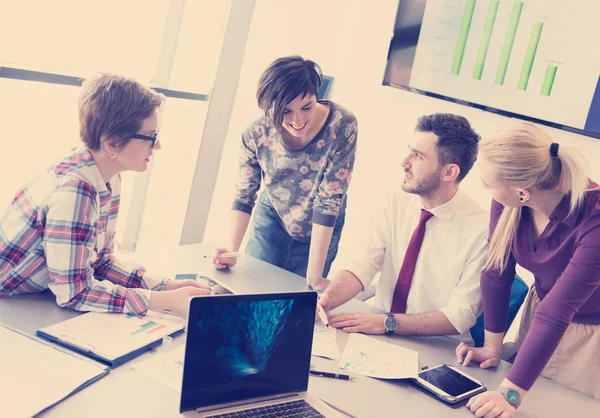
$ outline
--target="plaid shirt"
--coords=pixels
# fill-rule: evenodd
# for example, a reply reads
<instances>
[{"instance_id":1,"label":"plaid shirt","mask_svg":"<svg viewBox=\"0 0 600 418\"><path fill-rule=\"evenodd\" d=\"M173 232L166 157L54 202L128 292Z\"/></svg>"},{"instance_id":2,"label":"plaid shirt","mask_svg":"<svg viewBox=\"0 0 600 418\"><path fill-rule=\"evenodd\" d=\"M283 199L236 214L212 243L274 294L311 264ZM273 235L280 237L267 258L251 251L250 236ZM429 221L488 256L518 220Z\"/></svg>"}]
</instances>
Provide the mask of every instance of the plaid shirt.
<instances>
[{"instance_id":1,"label":"plaid shirt","mask_svg":"<svg viewBox=\"0 0 600 418\"><path fill-rule=\"evenodd\" d=\"M58 164L50 166L17 193L10 206L0 221L0 296L40 292L48 288L55 294L58 305L81 311L146 313L149 305L150 290L165 290L166 279L144 276L145 270L141 265L129 270L113 256L115 229L120 199L120 177L116 176L109 183L105 183L90 152L84 148L80 148Z\"/></svg>"}]
</instances>

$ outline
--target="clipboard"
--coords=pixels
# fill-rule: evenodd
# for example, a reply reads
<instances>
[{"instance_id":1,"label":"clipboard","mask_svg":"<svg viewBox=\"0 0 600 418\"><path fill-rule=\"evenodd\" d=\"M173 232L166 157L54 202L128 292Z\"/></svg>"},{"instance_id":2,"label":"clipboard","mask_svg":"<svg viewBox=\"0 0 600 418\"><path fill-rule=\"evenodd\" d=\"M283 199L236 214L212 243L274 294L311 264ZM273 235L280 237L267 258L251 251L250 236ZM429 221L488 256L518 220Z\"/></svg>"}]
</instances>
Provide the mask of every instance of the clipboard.
<instances>
[{"instance_id":1,"label":"clipboard","mask_svg":"<svg viewBox=\"0 0 600 418\"><path fill-rule=\"evenodd\" d=\"M36 335L44 339L63 346L112 368L116 368L134 358L161 345L164 337L175 337L183 333L185 328L185 323L181 318L149 311L146 316L139 316L132 314L90 312L36 331Z\"/></svg>"}]
</instances>

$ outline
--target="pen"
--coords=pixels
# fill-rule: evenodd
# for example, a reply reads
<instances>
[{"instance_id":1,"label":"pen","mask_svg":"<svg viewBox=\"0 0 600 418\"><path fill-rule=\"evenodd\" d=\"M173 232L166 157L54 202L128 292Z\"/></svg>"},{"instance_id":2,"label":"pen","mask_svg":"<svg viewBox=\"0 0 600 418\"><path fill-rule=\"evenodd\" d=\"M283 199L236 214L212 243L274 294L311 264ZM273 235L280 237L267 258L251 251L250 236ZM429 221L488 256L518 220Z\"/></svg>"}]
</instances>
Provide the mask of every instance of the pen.
<instances>
[{"instance_id":1,"label":"pen","mask_svg":"<svg viewBox=\"0 0 600 418\"><path fill-rule=\"evenodd\" d=\"M324 324L328 327L329 327L328 319L326 314L324 311L323 307L321 306L317 313L318 313L319 317ZM313 288L310 284L307 284L306 289L306 290L310 291L314 291L318 292L317 290Z\"/></svg>"},{"instance_id":2,"label":"pen","mask_svg":"<svg viewBox=\"0 0 600 418\"><path fill-rule=\"evenodd\" d=\"M319 309L318 308L318 313L319 317L324 324L328 327L329 327L328 319L326 313L325 315L324 309L321 305Z\"/></svg>"},{"instance_id":3,"label":"pen","mask_svg":"<svg viewBox=\"0 0 600 418\"><path fill-rule=\"evenodd\" d=\"M324 371L311 370L308 372L312 375L332 378L345 380L349 380L352 378L348 375L335 373L324 372Z\"/></svg>"},{"instance_id":4,"label":"pen","mask_svg":"<svg viewBox=\"0 0 600 418\"><path fill-rule=\"evenodd\" d=\"M235 258L239 256L240 254L240 252L226 252L228 253L223 253L218 255L219 257L224 258ZM212 255L204 255L203 258L213 258L216 256Z\"/></svg>"}]
</instances>

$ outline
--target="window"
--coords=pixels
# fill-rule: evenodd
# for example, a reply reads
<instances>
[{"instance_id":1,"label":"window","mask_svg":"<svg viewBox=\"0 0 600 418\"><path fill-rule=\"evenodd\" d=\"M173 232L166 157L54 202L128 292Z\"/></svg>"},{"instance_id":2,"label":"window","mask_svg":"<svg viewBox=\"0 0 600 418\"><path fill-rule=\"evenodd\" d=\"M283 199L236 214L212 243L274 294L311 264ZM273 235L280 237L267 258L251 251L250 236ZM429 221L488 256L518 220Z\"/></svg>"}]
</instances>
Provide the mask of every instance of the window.
<instances>
[{"instance_id":1,"label":"window","mask_svg":"<svg viewBox=\"0 0 600 418\"><path fill-rule=\"evenodd\" d=\"M162 91L168 98L161 116L160 130L163 149L157 152L150 169L145 173L124 173L117 238L117 242L128 242L128 251L135 250L138 239L142 247L160 241L178 245L202 136L209 98L215 77L230 5L230 0L107 0L92 3L75 0L24 0L17 2L1 2L0 9L0 52L0 110L3 121L3 149L0 155L0 174L3 180L0 189L0 203L2 212L19 187L27 182L53 160L66 156L71 148L79 146L77 111L78 84L81 79L99 72L113 72L131 76Z\"/></svg>"},{"instance_id":2,"label":"window","mask_svg":"<svg viewBox=\"0 0 600 418\"><path fill-rule=\"evenodd\" d=\"M84 77L94 73L107 71L125 74L149 83L156 70L170 4L170 0L104 0L100 2L83 2L76 0L22 0L2 2L0 6L0 49L0 65L32 69Z\"/></svg>"},{"instance_id":3,"label":"window","mask_svg":"<svg viewBox=\"0 0 600 418\"><path fill-rule=\"evenodd\" d=\"M63 86L0 78L0 115L2 115L2 150L0 154L0 205L2 213L18 189L44 167L55 159L61 158L69 153L69 149L79 146L76 102L79 91L77 87Z\"/></svg>"}]
</instances>

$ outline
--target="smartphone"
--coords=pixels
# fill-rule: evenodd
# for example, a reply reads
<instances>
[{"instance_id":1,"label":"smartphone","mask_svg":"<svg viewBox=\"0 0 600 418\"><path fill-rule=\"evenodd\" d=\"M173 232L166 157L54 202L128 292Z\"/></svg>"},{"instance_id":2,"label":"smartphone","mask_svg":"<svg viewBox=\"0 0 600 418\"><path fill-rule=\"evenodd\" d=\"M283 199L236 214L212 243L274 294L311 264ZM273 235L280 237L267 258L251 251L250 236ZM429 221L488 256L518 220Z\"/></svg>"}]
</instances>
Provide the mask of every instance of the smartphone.
<instances>
[{"instance_id":1,"label":"smartphone","mask_svg":"<svg viewBox=\"0 0 600 418\"><path fill-rule=\"evenodd\" d=\"M412 383L418 388L437 398L441 401L450 405L455 405L466 401L473 396L487 390L484 384L476 378L470 376L459 369L450 365L443 364L419 372L417 378L413 379Z\"/></svg>"},{"instance_id":2,"label":"smartphone","mask_svg":"<svg viewBox=\"0 0 600 418\"><path fill-rule=\"evenodd\" d=\"M188 274L176 274L174 277L175 280L197 280L206 281L209 286L213 286L217 284L217 283L213 281L210 277L194 273L190 273Z\"/></svg>"},{"instance_id":3,"label":"smartphone","mask_svg":"<svg viewBox=\"0 0 600 418\"><path fill-rule=\"evenodd\" d=\"M176 274L174 278L176 280L195 280L198 278L198 274L192 273L188 274Z\"/></svg>"}]
</instances>

